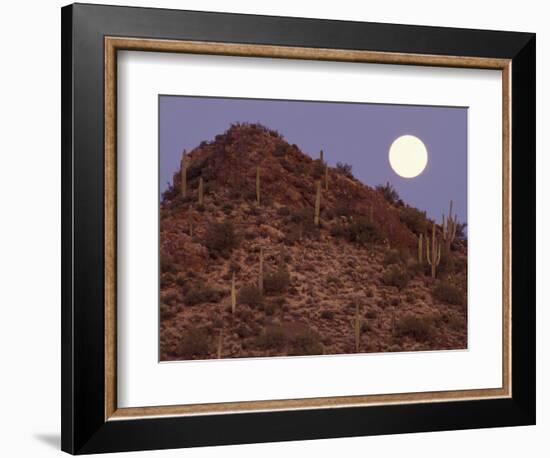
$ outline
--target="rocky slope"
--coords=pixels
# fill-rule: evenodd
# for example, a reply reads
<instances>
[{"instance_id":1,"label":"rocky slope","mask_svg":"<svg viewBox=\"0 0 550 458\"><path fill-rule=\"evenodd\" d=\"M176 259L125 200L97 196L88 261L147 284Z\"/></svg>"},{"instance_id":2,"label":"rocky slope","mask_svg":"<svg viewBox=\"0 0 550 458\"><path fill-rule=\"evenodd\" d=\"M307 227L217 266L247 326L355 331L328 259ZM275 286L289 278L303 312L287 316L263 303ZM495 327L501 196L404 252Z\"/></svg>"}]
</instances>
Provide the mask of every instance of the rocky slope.
<instances>
[{"instance_id":1,"label":"rocky slope","mask_svg":"<svg viewBox=\"0 0 550 458\"><path fill-rule=\"evenodd\" d=\"M203 142L185 157L186 195L182 195L181 169L175 173L172 186L162 195L160 220L161 268L161 302L160 327L162 360L276 356L446 349L467 348L466 286L466 242L457 237L447 249L443 246L435 280L426 261L426 238L432 234L433 226L423 213L402 203L389 187L375 189L357 180L345 166L330 169L322 159L314 160L295 145L289 145L279 134L260 125L234 125L210 142ZM418 260L418 236L423 236L422 259ZM315 210L319 188L319 222L315 225ZM436 239L441 240L444 228L436 225Z\"/></svg>"}]
</instances>

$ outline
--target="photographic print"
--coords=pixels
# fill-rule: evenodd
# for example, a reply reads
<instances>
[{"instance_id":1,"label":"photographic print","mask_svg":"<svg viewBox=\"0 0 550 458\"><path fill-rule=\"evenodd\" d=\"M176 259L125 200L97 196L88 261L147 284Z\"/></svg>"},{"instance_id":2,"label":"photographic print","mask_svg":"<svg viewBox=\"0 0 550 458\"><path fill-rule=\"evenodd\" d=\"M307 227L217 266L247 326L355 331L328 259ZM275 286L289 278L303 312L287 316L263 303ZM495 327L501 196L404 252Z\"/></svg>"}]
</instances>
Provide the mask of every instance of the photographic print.
<instances>
[{"instance_id":1,"label":"photographic print","mask_svg":"<svg viewBox=\"0 0 550 458\"><path fill-rule=\"evenodd\" d=\"M468 279L467 244L467 107L458 107L159 95L160 361L171 361L258 357L278 357L467 349L467 291Z\"/></svg>"}]
</instances>

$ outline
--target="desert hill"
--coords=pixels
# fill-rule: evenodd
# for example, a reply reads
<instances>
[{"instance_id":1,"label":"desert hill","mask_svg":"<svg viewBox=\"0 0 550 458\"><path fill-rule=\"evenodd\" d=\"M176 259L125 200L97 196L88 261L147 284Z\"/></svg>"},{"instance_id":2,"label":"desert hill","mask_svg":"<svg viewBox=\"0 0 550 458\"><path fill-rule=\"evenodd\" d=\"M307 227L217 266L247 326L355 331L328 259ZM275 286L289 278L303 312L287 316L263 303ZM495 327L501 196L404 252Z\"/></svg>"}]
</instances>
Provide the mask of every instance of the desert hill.
<instances>
[{"instance_id":1,"label":"desert hill","mask_svg":"<svg viewBox=\"0 0 550 458\"><path fill-rule=\"evenodd\" d=\"M160 213L161 275L161 360L272 356L465 348L467 343L466 327L466 242L457 236L443 240L453 222L452 215L440 225L434 225L422 212L403 203L390 185L373 188L355 179L349 166L328 167L323 158L314 159L286 141L281 135L258 124L237 124L208 143L204 142L186 155L169 188L163 193ZM433 276L426 255L439 256L439 263Z\"/></svg>"}]
</instances>

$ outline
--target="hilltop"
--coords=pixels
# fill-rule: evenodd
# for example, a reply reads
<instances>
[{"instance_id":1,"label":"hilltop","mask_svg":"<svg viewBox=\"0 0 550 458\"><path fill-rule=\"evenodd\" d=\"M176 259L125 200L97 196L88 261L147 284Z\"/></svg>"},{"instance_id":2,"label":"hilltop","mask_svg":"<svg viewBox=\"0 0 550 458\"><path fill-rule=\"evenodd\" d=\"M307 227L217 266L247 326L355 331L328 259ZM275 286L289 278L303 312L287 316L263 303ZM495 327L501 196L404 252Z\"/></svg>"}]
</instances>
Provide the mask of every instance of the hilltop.
<instances>
[{"instance_id":1,"label":"hilltop","mask_svg":"<svg viewBox=\"0 0 550 458\"><path fill-rule=\"evenodd\" d=\"M466 242L457 235L447 243L442 238L456 222L450 215L448 220L437 226L421 211L403 203L390 185L374 188L354 178L351 167L345 164L330 168L322 157L315 159L289 143L278 133L258 124L236 124L209 142L203 142L185 156L181 169L176 171L171 186L163 193L160 210L161 304L161 360L203 358L320 354L466 348L466 324ZM440 259L434 276L426 260L426 241L434 233L442 248L436 249ZM423 241L419 260L419 237Z\"/></svg>"}]
</instances>

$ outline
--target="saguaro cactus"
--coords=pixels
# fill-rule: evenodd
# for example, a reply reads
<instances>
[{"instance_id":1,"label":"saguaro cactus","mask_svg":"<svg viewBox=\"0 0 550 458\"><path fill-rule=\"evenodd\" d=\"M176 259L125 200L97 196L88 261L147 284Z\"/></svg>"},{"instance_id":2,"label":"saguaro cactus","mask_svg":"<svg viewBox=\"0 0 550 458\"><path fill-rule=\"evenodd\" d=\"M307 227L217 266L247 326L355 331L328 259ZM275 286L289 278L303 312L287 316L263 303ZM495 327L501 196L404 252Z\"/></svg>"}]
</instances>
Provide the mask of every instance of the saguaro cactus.
<instances>
[{"instance_id":1,"label":"saguaro cactus","mask_svg":"<svg viewBox=\"0 0 550 458\"><path fill-rule=\"evenodd\" d=\"M258 286L259 290L263 293L263 285L264 281L263 270L263 260L264 262L263 248L260 248L259 267L258 282Z\"/></svg>"},{"instance_id":2,"label":"saguaro cactus","mask_svg":"<svg viewBox=\"0 0 550 458\"><path fill-rule=\"evenodd\" d=\"M320 159L321 163L323 162L324 158L324 154L323 150L320 150Z\"/></svg>"},{"instance_id":3,"label":"saguaro cactus","mask_svg":"<svg viewBox=\"0 0 550 458\"><path fill-rule=\"evenodd\" d=\"M328 187L329 169L327 164L325 167L325 186L325 190L328 191Z\"/></svg>"},{"instance_id":4,"label":"saguaro cactus","mask_svg":"<svg viewBox=\"0 0 550 458\"><path fill-rule=\"evenodd\" d=\"M442 217L442 238L445 243L445 247L446 251L450 251L451 245L455 238L458 221L457 215L452 216L453 205L453 201L451 199L449 207L449 213L446 219L444 214Z\"/></svg>"},{"instance_id":5,"label":"saguaro cactus","mask_svg":"<svg viewBox=\"0 0 550 458\"><path fill-rule=\"evenodd\" d=\"M418 238L418 263L422 263L423 242L423 234L420 234Z\"/></svg>"},{"instance_id":6,"label":"saguaro cactus","mask_svg":"<svg viewBox=\"0 0 550 458\"><path fill-rule=\"evenodd\" d=\"M360 307L358 302L356 302L355 307L355 315L353 319L351 321L352 327L354 331L355 345L355 352L359 352L360 345L361 329L362 322L360 314Z\"/></svg>"},{"instance_id":7,"label":"saguaro cactus","mask_svg":"<svg viewBox=\"0 0 550 458\"><path fill-rule=\"evenodd\" d=\"M315 205L314 222L315 226L319 226L320 219L319 214L320 216L320 211L321 189L321 184L320 180L316 180L316 192Z\"/></svg>"},{"instance_id":8,"label":"saguaro cactus","mask_svg":"<svg viewBox=\"0 0 550 458\"><path fill-rule=\"evenodd\" d=\"M431 250L430 249L430 240L428 236L426 242L427 261L431 268L431 277L435 279L436 275L437 266L439 265L441 257L441 243L437 241L436 236L436 227L434 222L432 227Z\"/></svg>"},{"instance_id":9,"label":"saguaro cactus","mask_svg":"<svg viewBox=\"0 0 550 458\"><path fill-rule=\"evenodd\" d=\"M223 329L220 329L218 336L217 349L217 358L220 359L221 359L222 355L223 339Z\"/></svg>"},{"instance_id":10,"label":"saguaro cactus","mask_svg":"<svg viewBox=\"0 0 550 458\"><path fill-rule=\"evenodd\" d=\"M187 169L186 150L184 149L182 153L182 156L180 166L180 188L181 196L185 198L187 193Z\"/></svg>"},{"instance_id":11,"label":"saguaro cactus","mask_svg":"<svg viewBox=\"0 0 550 458\"><path fill-rule=\"evenodd\" d=\"M204 189L203 178L201 177L199 178L198 197L198 204L201 205L203 204L204 200Z\"/></svg>"},{"instance_id":12,"label":"saguaro cactus","mask_svg":"<svg viewBox=\"0 0 550 458\"><path fill-rule=\"evenodd\" d=\"M260 189L260 169L258 166L256 169L256 202L259 207L260 205L261 200Z\"/></svg>"},{"instance_id":13,"label":"saguaro cactus","mask_svg":"<svg viewBox=\"0 0 550 458\"><path fill-rule=\"evenodd\" d=\"M236 289L235 278L235 274L234 270L232 274L231 293L231 306L232 314L235 314L236 308Z\"/></svg>"}]
</instances>

